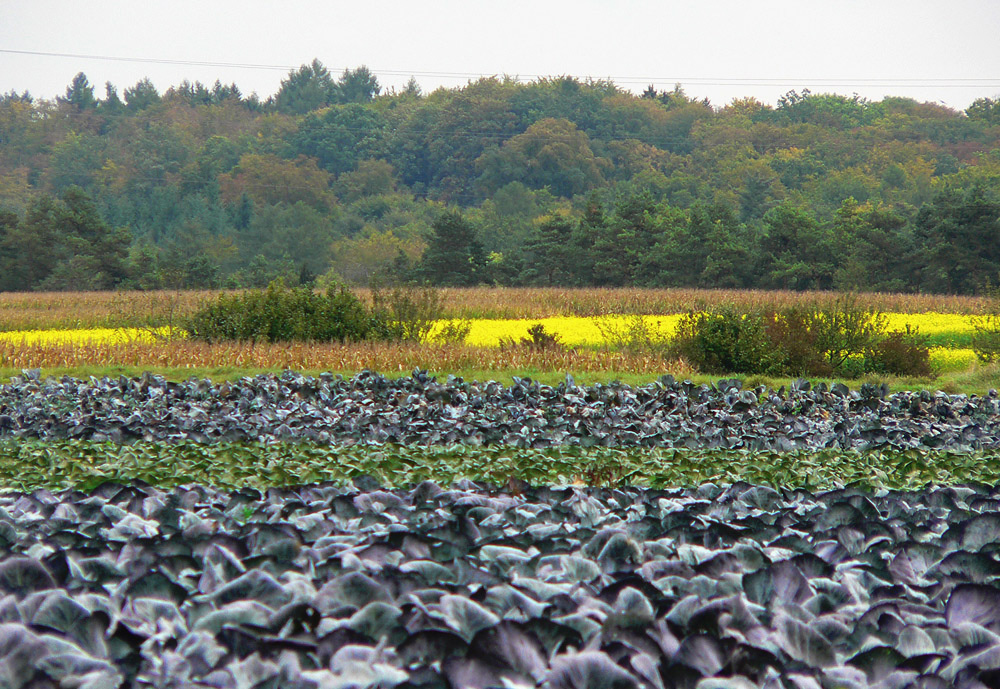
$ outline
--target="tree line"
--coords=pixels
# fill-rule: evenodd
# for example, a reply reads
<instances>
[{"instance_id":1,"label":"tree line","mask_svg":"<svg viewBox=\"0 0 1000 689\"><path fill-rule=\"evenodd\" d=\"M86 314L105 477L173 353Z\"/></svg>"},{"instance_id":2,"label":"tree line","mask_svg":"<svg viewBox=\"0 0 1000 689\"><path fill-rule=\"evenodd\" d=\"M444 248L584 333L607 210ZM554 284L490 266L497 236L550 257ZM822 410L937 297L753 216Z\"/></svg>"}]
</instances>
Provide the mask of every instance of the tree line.
<instances>
[{"instance_id":1,"label":"tree line","mask_svg":"<svg viewBox=\"0 0 1000 689\"><path fill-rule=\"evenodd\" d=\"M970 293L1000 277L1000 102L983 97L963 111L895 96L874 102L853 96L790 91L773 107L748 98L720 106L687 95L681 86L634 95L605 80L483 78L459 88L423 92L413 79L403 90L385 90L365 66L335 76L317 59L288 74L275 94L264 100L233 85L182 82L161 92L147 78L122 91L106 83L102 96L81 72L54 101L11 92L0 97L0 290L262 286L279 277L289 284L407 280L435 284L630 285L880 290Z\"/></svg>"}]
</instances>

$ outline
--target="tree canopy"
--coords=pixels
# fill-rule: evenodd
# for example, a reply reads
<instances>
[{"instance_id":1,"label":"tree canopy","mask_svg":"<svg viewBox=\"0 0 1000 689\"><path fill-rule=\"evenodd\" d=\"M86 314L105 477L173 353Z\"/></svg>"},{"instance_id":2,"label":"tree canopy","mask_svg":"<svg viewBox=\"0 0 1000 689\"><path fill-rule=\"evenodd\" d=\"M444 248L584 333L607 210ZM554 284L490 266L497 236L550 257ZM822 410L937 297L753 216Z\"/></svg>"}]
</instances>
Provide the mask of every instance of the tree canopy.
<instances>
[{"instance_id":1,"label":"tree canopy","mask_svg":"<svg viewBox=\"0 0 1000 689\"><path fill-rule=\"evenodd\" d=\"M1000 104L982 97L964 111L896 96L873 102L856 96L790 91L774 107L746 97L720 106L687 95L682 86L635 95L610 82L562 77L525 82L496 76L425 94L413 78L403 90L384 89L366 66L333 71L315 59L288 73L273 96L245 95L236 84L185 82L160 90L147 78L120 90L109 82L98 91L81 71L53 101L11 92L0 96L0 287L9 290L128 287L258 285L280 276L290 284L317 275L352 280L381 278L457 284L664 285L969 292L1000 280L998 205L1000 201Z\"/></svg>"}]
</instances>

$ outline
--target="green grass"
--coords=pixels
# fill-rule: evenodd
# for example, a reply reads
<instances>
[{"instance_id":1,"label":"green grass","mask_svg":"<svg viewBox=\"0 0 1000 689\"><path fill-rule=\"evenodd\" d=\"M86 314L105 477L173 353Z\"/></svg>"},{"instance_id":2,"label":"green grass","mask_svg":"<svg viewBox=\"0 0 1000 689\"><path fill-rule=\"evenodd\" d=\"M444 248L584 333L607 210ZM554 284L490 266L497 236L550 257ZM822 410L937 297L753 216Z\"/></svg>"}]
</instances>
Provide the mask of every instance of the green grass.
<instances>
[{"instance_id":1,"label":"green grass","mask_svg":"<svg viewBox=\"0 0 1000 689\"><path fill-rule=\"evenodd\" d=\"M705 483L730 484L739 481L785 488L829 489L851 484L870 489L918 490L934 485L1000 482L998 453L955 454L921 451L859 453L832 450L790 453L565 447L545 450L508 447L465 447L336 446L283 443L255 444L215 444L142 442L126 445L80 441L41 441L8 439L0 441L0 488L28 492L39 488L92 490L107 482L125 483L138 480L163 488L195 483L226 489L277 487L331 481L347 481L363 475L372 476L384 487L404 487L428 479L447 485L462 477L502 486L513 478L535 485L568 485L604 487L632 485L660 488L697 486Z\"/></svg>"}]
</instances>

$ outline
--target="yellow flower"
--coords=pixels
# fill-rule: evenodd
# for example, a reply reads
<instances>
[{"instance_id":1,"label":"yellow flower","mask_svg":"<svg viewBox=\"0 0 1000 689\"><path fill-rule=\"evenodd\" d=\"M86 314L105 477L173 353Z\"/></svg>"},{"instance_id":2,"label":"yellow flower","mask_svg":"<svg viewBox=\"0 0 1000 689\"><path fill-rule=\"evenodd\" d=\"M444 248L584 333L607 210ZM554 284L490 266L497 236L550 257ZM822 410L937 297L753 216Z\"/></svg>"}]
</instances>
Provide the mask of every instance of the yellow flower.
<instances>
[{"instance_id":1,"label":"yellow flower","mask_svg":"<svg viewBox=\"0 0 1000 689\"><path fill-rule=\"evenodd\" d=\"M0 332L0 341L29 345L97 344L122 344L130 342L151 343L171 337L185 337L186 333L178 328L161 327L159 328L104 328L61 330L40 330Z\"/></svg>"},{"instance_id":2,"label":"yellow flower","mask_svg":"<svg viewBox=\"0 0 1000 689\"><path fill-rule=\"evenodd\" d=\"M932 347L930 350L930 361L934 370L939 373L950 371L960 371L969 368L976 360L976 356L974 350L970 348L958 348Z\"/></svg>"},{"instance_id":3,"label":"yellow flower","mask_svg":"<svg viewBox=\"0 0 1000 689\"><path fill-rule=\"evenodd\" d=\"M548 333L556 335L565 346L595 346L608 344L606 335L610 333L624 333L636 324L634 319L641 318L641 327L652 335L664 338L672 336L681 317L679 314L657 316L606 316L601 318L579 317L553 317L538 319L474 319L470 321L470 329L464 343L474 346L495 347L505 340L518 341L528 336L528 329L540 323ZM431 331L427 339L433 340L446 323L452 323L456 321L440 321Z\"/></svg>"}]
</instances>

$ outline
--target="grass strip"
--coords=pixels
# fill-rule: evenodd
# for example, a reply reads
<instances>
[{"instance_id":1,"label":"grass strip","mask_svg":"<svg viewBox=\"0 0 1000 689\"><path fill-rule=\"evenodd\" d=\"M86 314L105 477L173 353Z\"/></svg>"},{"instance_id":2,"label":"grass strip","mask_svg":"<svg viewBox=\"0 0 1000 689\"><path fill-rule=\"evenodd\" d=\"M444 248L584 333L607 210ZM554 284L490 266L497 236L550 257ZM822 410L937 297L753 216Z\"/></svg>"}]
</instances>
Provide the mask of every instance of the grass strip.
<instances>
[{"instance_id":1,"label":"grass strip","mask_svg":"<svg viewBox=\"0 0 1000 689\"><path fill-rule=\"evenodd\" d=\"M632 485L655 488L691 487L706 483L731 484L739 481L790 489L823 490L851 484L868 489L922 490L928 486L978 483L992 485L1000 483L1000 453L953 453L934 451L861 452L832 450L786 453L566 447L542 449L508 447L468 447L334 446L294 443L257 444L231 443L216 444L144 442L122 445L104 442L3 439L0 443L0 488L19 491L76 489L88 492L105 483L141 481L164 489L183 484L203 484L225 489L277 487L350 480L369 475L385 487L402 487L429 479L447 486L462 477L501 486L514 479L536 485L575 485L601 487Z\"/></svg>"}]
</instances>

